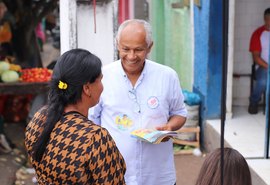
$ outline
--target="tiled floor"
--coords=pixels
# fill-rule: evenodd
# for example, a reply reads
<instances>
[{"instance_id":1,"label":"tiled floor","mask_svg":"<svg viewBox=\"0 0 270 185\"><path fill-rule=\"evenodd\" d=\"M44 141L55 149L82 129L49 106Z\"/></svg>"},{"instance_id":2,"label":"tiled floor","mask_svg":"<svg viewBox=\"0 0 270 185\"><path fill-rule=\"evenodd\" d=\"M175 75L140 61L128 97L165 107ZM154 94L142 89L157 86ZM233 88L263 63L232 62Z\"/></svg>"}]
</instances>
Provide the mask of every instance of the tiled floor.
<instances>
[{"instance_id":1,"label":"tiled floor","mask_svg":"<svg viewBox=\"0 0 270 185\"><path fill-rule=\"evenodd\" d=\"M233 107L233 116L231 119L227 119L225 123L225 131L224 136L229 145L239 151L247 160L251 168L268 184L270 184L270 159L263 159L265 150L265 140L266 118L262 111L255 115L250 115L247 111L247 107ZM220 120L208 120L207 122L220 134Z\"/></svg>"}]
</instances>

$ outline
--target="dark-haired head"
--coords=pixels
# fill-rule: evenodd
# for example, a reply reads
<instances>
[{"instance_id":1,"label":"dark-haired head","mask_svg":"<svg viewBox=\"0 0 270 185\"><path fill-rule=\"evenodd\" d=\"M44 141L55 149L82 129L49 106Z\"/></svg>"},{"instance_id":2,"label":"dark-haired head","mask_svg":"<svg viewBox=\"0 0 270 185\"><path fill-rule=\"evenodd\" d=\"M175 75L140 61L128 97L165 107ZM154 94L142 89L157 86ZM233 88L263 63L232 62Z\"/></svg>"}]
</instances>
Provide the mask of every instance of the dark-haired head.
<instances>
[{"instance_id":1,"label":"dark-haired head","mask_svg":"<svg viewBox=\"0 0 270 185\"><path fill-rule=\"evenodd\" d=\"M69 104L73 104L77 102L81 97L82 90L82 86L87 83L93 83L101 74L101 62L99 58L86 50L80 49L73 49L66 52L60 57L55 65L50 86L49 99L49 105L55 103L55 99L59 99L59 103L65 106ZM60 81L67 84L67 88L63 89L59 88L59 83Z\"/></svg>"},{"instance_id":2,"label":"dark-haired head","mask_svg":"<svg viewBox=\"0 0 270 185\"><path fill-rule=\"evenodd\" d=\"M237 150L230 148L224 148L224 178L223 184L226 185L250 185L252 184L251 180L251 176L250 172L249 167L245 159ZM221 151L220 147L209 154L206 158L204 162L200 171L200 173L197 180L196 185L221 185L221 177L220 168Z\"/></svg>"},{"instance_id":3,"label":"dark-haired head","mask_svg":"<svg viewBox=\"0 0 270 185\"><path fill-rule=\"evenodd\" d=\"M267 8L264 12L264 19L265 25L268 30L270 30L270 8Z\"/></svg>"},{"instance_id":4,"label":"dark-haired head","mask_svg":"<svg viewBox=\"0 0 270 185\"><path fill-rule=\"evenodd\" d=\"M98 101L100 95L103 89L101 81L101 68L102 64L99 58L93 54L86 50L82 49L73 49L64 53L57 61L54 67L53 72L52 79L50 83L49 98L48 97L47 114L46 121L44 125L44 129L41 135L38 139L34 147L34 159L39 162L41 160L51 133L55 125L60 119L64 112L64 110L71 106L79 107L85 112L87 112L89 107L94 106ZM93 96L91 98L90 89L91 87L93 91L99 91L97 92L92 92ZM85 90L89 90L89 92Z\"/></svg>"},{"instance_id":5,"label":"dark-haired head","mask_svg":"<svg viewBox=\"0 0 270 185\"><path fill-rule=\"evenodd\" d=\"M270 8L266 8L268 9L265 9L264 14L264 16L269 15L270 15Z\"/></svg>"}]
</instances>

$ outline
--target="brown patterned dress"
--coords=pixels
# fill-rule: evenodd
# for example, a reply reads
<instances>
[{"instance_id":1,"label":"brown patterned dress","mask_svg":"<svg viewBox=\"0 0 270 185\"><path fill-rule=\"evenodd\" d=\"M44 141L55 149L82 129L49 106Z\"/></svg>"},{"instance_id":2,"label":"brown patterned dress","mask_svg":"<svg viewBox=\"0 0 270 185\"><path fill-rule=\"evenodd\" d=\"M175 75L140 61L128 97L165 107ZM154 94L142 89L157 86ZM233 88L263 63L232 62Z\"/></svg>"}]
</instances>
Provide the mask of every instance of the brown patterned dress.
<instances>
[{"instance_id":1,"label":"brown patterned dress","mask_svg":"<svg viewBox=\"0 0 270 185\"><path fill-rule=\"evenodd\" d=\"M77 185L86 184L118 185L125 184L124 175L126 168L124 160L108 131L101 127L94 124L82 115L76 112L69 112L62 116L61 120L57 122L50 136L50 138L41 162L39 163L33 159L33 145L41 133L45 118L45 109L42 109L38 112L37 112L26 128L25 143L30 161L36 171L38 182L40 185L51 184L55 185L62 184L75 184Z\"/></svg>"}]
</instances>

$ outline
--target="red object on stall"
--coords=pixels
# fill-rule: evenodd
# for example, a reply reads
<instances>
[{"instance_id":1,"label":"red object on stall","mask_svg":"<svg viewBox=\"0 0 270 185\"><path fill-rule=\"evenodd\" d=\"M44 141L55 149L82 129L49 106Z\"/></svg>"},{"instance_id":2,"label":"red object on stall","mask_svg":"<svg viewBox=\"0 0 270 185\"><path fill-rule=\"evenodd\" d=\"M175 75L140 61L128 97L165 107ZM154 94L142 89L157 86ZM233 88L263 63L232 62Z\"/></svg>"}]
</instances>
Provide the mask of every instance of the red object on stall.
<instances>
[{"instance_id":1,"label":"red object on stall","mask_svg":"<svg viewBox=\"0 0 270 185\"><path fill-rule=\"evenodd\" d=\"M21 73L20 80L23 82L47 82L51 80L52 72L52 70L45 68L30 68L28 69L23 69L19 71Z\"/></svg>"}]
</instances>

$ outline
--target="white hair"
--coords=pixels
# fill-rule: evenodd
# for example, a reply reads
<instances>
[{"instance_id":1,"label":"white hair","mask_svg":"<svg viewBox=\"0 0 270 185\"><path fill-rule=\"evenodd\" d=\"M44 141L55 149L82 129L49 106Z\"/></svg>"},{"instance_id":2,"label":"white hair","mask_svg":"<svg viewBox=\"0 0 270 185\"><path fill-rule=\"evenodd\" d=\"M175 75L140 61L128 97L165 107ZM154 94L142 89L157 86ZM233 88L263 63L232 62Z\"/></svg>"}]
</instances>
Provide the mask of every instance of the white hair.
<instances>
[{"instance_id":1,"label":"white hair","mask_svg":"<svg viewBox=\"0 0 270 185\"><path fill-rule=\"evenodd\" d=\"M152 29L150 24L144 20L138 19L130 19L125 21L119 26L116 38L117 42L119 42L120 37L122 30L126 27L131 23L138 23L143 25L146 32L146 42L148 46L149 47L152 43L153 42L152 35Z\"/></svg>"}]
</instances>

